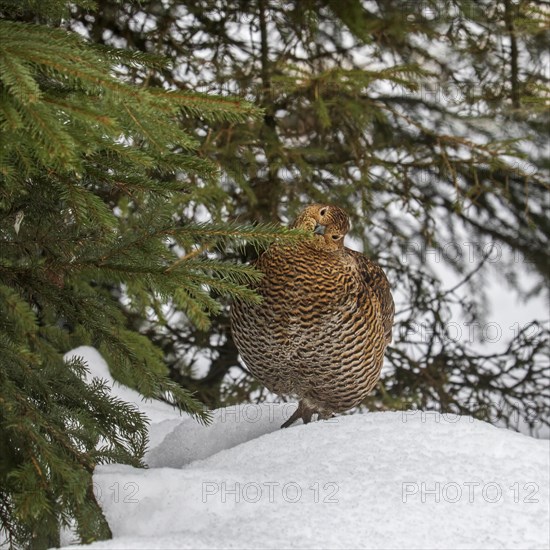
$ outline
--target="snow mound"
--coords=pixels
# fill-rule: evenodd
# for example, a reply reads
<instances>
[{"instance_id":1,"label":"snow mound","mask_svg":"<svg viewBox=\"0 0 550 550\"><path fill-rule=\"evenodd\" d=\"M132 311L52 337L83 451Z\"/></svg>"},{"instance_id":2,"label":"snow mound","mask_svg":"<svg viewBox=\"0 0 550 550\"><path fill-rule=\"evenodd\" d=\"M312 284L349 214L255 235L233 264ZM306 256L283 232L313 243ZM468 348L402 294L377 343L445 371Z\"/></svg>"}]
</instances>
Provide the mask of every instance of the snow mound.
<instances>
[{"instance_id":1,"label":"snow mound","mask_svg":"<svg viewBox=\"0 0 550 550\"><path fill-rule=\"evenodd\" d=\"M113 532L114 540L95 542L89 548L122 549L229 548L443 548L549 548L549 442L532 438L465 417L415 411L357 414L282 430L278 428L292 411L289 404L245 405L214 411L212 425L203 427L188 417L177 417L171 408L156 408L164 404L145 403L140 406L148 415L150 406L157 414L151 424L152 444L146 458L150 468L143 470L121 465L99 465L94 474L95 491ZM128 389L114 384L113 391L124 398ZM88 349L83 351L88 361L102 360Z\"/></svg>"},{"instance_id":2,"label":"snow mound","mask_svg":"<svg viewBox=\"0 0 550 550\"><path fill-rule=\"evenodd\" d=\"M208 425L202 425L190 417L179 423L159 445L148 452L146 456L146 463L153 468L164 467L179 468L194 461L206 458L225 449L233 447L279 429L281 425L296 409L296 403L291 403L282 405L271 403L266 404L235 406L212 411L212 423Z\"/></svg>"}]
</instances>

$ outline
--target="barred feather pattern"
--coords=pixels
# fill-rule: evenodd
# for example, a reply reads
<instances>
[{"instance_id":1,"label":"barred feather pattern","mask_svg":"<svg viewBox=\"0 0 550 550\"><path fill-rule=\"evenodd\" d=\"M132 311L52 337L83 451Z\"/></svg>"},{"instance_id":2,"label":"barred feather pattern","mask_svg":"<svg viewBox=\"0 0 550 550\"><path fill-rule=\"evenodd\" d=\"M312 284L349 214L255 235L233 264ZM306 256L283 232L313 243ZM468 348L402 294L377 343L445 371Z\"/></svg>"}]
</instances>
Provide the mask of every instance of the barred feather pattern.
<instances>
[{"instance_id":1,"label":"barred feather pattern","mask_svg":"<svg viewBox=\"0 0 550 550\"><path fill-rule=\"evenodd\" d=\"M297 396L300 400L299 408L283 426L288 426L300 417L307 424L315 413L320 418L328 418L334 413L343 412L359 404L373 388L379 379L385 348L391 341L394 305L388 281L382 269L364 255L346 248L342 243L349 228L348 215L337 206L315 204L305 209L292 226L313 232L313 237L297 244L275 243L258 258L255 266L264 274L256 289L263 299L260 305L236 301L232 305L231 320L234 340L244 362L252 374L271 391L277 394Z\"/></svg>"}]
</instances>

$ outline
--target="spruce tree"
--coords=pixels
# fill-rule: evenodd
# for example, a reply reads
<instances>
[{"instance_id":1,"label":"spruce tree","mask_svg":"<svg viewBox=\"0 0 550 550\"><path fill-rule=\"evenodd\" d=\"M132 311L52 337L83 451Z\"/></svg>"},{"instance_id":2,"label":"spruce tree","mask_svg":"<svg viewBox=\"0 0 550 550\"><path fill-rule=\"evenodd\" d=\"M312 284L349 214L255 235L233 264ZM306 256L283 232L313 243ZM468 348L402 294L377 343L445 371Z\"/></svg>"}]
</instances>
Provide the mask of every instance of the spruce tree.
<instances>
[{"instance_id":1,"label":"spruce tree","mask_svg":"<svg viewBox=\"0 0 550 550\"><path fill-rule=\"evenodd\" d=\"M471 346L467 327L483 326L486 278L495 267L518 296L544 295L548 281L549 243L548 189L549 165L544 149L548 141L547 78L548 9L545 2L521 0L423 0L415 3L398 0L225 1L209 0L188 1L156 0L142 4L101 0L96 11L75 10L73 24L99 43L124 43L130 51L161 52L173 60L173 70L155 70L145 75L128 67L132 80L180 89L238 95L265 109L263 117L251 123L182 121L201 141L201 152L221 166L225 208L233 218L248 221L289 220L306 201L334 202L353 215L353 236L362 242L364 250L382 263L400 294L394 344L387 352L387 365L378 392L364 403L371 408L432 407L510 423L519 416L534 428L548 421L548 403L545 312L527 326L501 327L508 344L501 352L481 354ZM263 398L256 383L243 371L230 335L225 308L208 334L195 328L182 317L172 319L169 330L157 330L134 317L135 326L163 348L173 378L213 406ZM445 280L426 263L431 251L463 280L458 285ZM203 355L211 361L207 376L196 375L193 361ZM526 267L540 283L527 290L521 284ZM463 315L462 339L449 332L449 324Z\"/></svg>"},{"instance_id":2,"label":"spruce tree","mask_svg":"<svg viewBox=\"0 0 550 550\"><path fill-rule=\"evenodd\" d=\"M206 422L209 416L194 395L170 379L161 349L132 326L132 316L153 327L164 323L174 308L202 330L208 326L210 315L222 309L214 295L258 299L246 286L259 275L250 267L219 261L200 252L213 248L241 247L245 241L258 247L285 233L271 226L196 221L187 215L205 203L221 205L215 163L200 152L198 138L182 128L182 120L198 119L203 123L245 124L261 112L245 101L130 83L129 71L144 74L172 70L162 59L139 52L99 46L64 28L71 7L92 8L92 2L0 0L0 452L0 537L12 547L44 548L59 545L59 528L74 521L83 543L110 536L109 528L92 493L92 473L95 465L111 461L139 466L147 443L147 420L137 408L112 396L104 380L85 381L87 366L82 359L64 360L62 355L79 344L93 345L105 356L116 379L136 388L144 397L164 400Z\"/></svg>"}]
</instances>

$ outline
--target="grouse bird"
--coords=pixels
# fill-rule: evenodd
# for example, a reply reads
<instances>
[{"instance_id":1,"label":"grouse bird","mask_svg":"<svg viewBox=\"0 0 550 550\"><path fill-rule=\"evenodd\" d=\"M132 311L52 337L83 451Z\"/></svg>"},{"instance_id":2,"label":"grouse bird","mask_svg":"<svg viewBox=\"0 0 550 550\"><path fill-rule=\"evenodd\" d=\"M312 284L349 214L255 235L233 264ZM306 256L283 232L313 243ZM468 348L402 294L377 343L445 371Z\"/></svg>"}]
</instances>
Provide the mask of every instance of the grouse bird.
<instances>
[{"instance_id":1,"label":"grouse bird","mask_svg":"<svg viewBox=\"0 0 550 550\"><path fill-rule=\"evenodd\" d=\"M315 204L307 207L291 226L312 233L311 238L292 244L274 243L257 259L255 265L264 275L255 289L263 299L259 305L236 300L232 305L231 320L233 337L242 359L252 374L271 391L277 394L297 396L300 400L298 408L282 427L287 427L300 418L307 424L315 413L320 420L358 405L375 385L379 377L385 349L392 339L394 304L387 278L380 266L362 254L344 246L344 238L350 228L348 215L335 205Z\"/></svg>"}]
</instances>

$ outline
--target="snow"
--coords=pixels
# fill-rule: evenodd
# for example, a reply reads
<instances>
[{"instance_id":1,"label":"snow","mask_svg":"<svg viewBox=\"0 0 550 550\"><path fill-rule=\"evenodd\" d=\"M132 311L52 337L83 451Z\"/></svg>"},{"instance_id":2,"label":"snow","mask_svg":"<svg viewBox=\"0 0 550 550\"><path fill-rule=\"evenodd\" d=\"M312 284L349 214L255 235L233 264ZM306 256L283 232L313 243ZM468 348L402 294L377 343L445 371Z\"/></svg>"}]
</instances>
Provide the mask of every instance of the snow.
<instances>
[{"instance_id":1,"label":"snow","mask_svg":"<svg viewBox=\"0 0 550 550\"><path fill-rule=\"evenodd\" d=\"M112 392L137 404L150 418L151 446L146 456L148 470L115 464L98 466L93 477L96 493L115 538L90 544L89 548L122 549L228 548L507 548L549 548L549 441L539 440L463 416L414 411L356 414L281 430L280 423L291 414L294 404L272 404L231 407L214 411L212 424L204 426L161 403L143 402L136 392L114 383ZM88 362L92 375L111 380L106 363L93 348L81 347L68 354L81 356ZM65 531L62 544L71 544L71 534Z\"/></svg>"}]
</instances>

